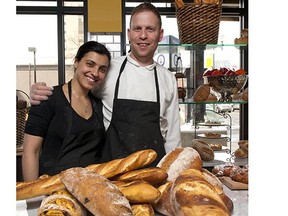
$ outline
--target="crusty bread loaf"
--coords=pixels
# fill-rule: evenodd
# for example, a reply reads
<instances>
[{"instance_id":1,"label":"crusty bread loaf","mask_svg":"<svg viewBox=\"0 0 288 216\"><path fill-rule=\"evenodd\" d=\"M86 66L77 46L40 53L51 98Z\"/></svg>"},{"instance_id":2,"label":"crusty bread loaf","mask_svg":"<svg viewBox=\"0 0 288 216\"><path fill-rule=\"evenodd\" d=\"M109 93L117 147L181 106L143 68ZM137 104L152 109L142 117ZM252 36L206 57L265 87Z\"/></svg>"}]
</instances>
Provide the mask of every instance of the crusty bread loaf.
<instances>
[{"instance_id":1,"label":"crusty bread loaf","mask_svg":"<svg viewBox=\"0 0 288 216\"><path fill-rule=\"evenodd\" d=\"M120 192L119 188L112 183L105 177L80 167L74 167L61 172L60 175L60 180L65 186L68 191L94 215L105 216L107 215L112 216L124 216L133 215L131 207L126 197Z\"/></svg>"},{"instance_id":2,"label":"crusty bread loaf","mask_svg":"<svg viewBox=\"0 0 288 216\"><path fill-rule=\"evenodd\" d=\"M175 215L186 215L201 216L205 215L214 216L229 216L230 214L226 206L212 184L209 183L201 171L194 169L185 170L181 175L180 174L174 182L171 188L171 200L173 211Z\"/></svg>"},{"instance_id":3,"label":"crusty bread loaf","mask_svg":"<svg viewBox=\"0 0 288 216\"><path fill-rule=\"evenodd\" d=\"M244 167L243 167L241 168L240 168L236 170L233 171L230 176L232 180L246 184L248 184L248 175L249 169Z\"/></svg>"},{"instance_id":4,"label":"crusty bread loaf","mask_svg":"<svg viewBox=\"0 0 288 216\"><path fill-rule=\"evenodd\" d=\"M202 102L206 101L209 96L210 92L210 88L209 84L203 84L198 87L193 95L193 101L198 102Z\"/></svg>"},{"instance_id":5,"label":"crusty bread loaf","mask_svg":"<svg viewBox=\"0 0 288 216\"><path fill-rule=\"evenodd\" d=\"M86 169L102 175L108 178L136 169L147 166L155 160L157 156L157 154L154 150L150 149L146 149L133 153L125 158L112 160L106 163L98 164L93 164L86 167ZM41 176L36 180L25 182L18 182L16 185L16 199L21 200L49 194L56 190L62 189L65 187L62 183L59 178L59 174L52 176L45 175Z\"/></svg>"},{"instance_id":6,"label":"crusty bread loaf","mask_svg":"<svg viewBox=\"0 0 288 216\"><path fill-rule=\"evenodd\" d=\"M131 208L132 206L133 216L153 216L155 215L153 207L149 204L133 204L132 203Z\"/></svg>"},{"instance_id":7,"label":"crusty bread loaf","mask_svg":"<svg viewBox=\"0 0 288 216\"><path fill-rule=\"evenodd\" d=\"M211 92L206 100L206 102L217 102L218 100L216 96L213 94Z\"/></svg>"},{"instance_id":8,"label":"crusty bread loaf","mask_svg":"<svg viewBox=\"0 0 288 216\"><path fill-rule=\"evenodd\" d=\"M235 154L234 152L236 158L247 158L248 156L248 151L242 148L239 148L235 150Z\"/></svg>"},{"instance_id":9,"label":"crusty bread loaf","mask_svg":"<svg viewBox=\"0 0 288 216\"><path fill-rule=\"evenodd\" d=\"M158 167L150 167L141 169L135 170L133 170L117 176L112 178L112 180L119 181L128 181L143 180L151 184L152 185L157 185L163 182L167 179L168 175L164 170Z\"/></svg>"},{"instance_id":10,"label":"crusty bread loaf","mask_svg":"<svg viewBox=\"0 0 288 216\"><path fill-rule=\"evenodd\" d=\"M247 152L248 150L248 140L240 140L238 143L239 147L245 149Z\"/></svg>"},{"instance_id":11,"label":"crusty bread loaf","mask_svg":"<svg viewBox=\"0 0 288 216\"><path fill-rule=\"evenodd\" d=\"M221 181L218 178L218 177L211 172L204 168L203 167L202 172L203 174L206 178L209 183L212 184L219 195L227 208L231 214L233 210L234 209L234 205L232 200L226 195L223 189L223 185Z\"/></svg>"},{"instance_id":12,"label":"crusty bread loaf","mask_svg":"<svg viewBox=\"0 0 288 216\"><path fill-rule=\"evenodd\" d=\"M196 169L201 170L203 164L201 158L199 154L196 150L191 147L178 147L168 153L161 159L157 165L157 167L159 167L165 171L168 175L167 181L174 181L184 170L192 168Z\"/></svg>"},{"instance_id":13,"label":"crusty bread loaf","mask_svg":"<svg viewBox=\"0 0 288 216\"><path fill-rule=\"evenodd\" d=\"M71 216L86 216L87 211L83 206L83 205L78 202L76 198L69 193L66 189L63 189L55 191L50 195L48 196L43 199L39 208L38 207L37 215L40 216L48 216L57 215L62 216L60 215Z\"/></svg>"},{"instance_id":14,"label":"crusty bread loaf","mask_svg":"<svg viewBox=\"0 0 288 216\"><path fill-rule=\"evenodd\" d=\"M215 155L213 150L208 143L203 140L199 139L193 139L191 143L191 147L195 149L199 154L202 160L205 161L210 161L214 160Z\"/></svg>"},{"instance_id":15,"label":"crusty bread loaf","mask_svg":"<svg viewBox=\"0 0 288 216\"><path fill-rule=\"evenodd\" d=\"M160 198L161 193L159 190L148 183L142 180L137 180L130 182L113 181L111 182L119 188L119 189L129 201L131 203L142 203L142 204L146 203L150 203Z\"/></svg>"},{"instance_id":16,"label":"crusty bread loaf","mask_svg":"<svg viewBox=\"0 0 288 216\"><path fill-rule=\"evenodd\" d=\"M169 181L164 184L158 187L158 189L161 193L161 195L159 199L152 203L153 208L158 212L166 216L172 216L174 215L171 204L170 199L170 190L172 186L173 182L172 182Z\"/></svg>"}]
</instances>

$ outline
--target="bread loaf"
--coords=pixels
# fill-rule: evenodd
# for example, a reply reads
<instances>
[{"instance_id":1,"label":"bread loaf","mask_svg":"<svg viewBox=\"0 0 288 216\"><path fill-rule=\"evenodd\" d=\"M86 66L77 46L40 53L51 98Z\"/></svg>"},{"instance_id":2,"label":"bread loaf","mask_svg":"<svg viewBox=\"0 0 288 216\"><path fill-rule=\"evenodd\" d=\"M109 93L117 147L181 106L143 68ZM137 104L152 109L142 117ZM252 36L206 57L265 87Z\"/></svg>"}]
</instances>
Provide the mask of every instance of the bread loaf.
<instances>
[{"instance_id":1,"label":"bread loaf","mask_svg":"<svg viewBox=\"0 0 288 216\"><path fill-rule=\"evenodd\" d=\"M242 148L239 148L235 150L235 154L234 152L236 158L247 158L248 156L248 151Z\"/></svg>"},{"instance_id":2,"label":"bread loaf","mask_svg":"<svg viewBox=\"0 0 288 216\"><path fill-rule=\"evenodd\" d=\"M163 182L167 179L168 175L164 170L158 167L148 167L150 168L146 168L135 170L133 170L117 176L113 178L113 180L118 181L128 181L143 180L151 184L152 185L157 185Z\"/></svg>"},{"instance_id":3,"label":"bread loaf","mask_svg":"<svg viewBox=\"0 0 288 216\"><path fill-rule=\"evenodd\" d=\"M120 191L118 187L111 183L108 179L101 175L95 173L84 168L77 167L66 170L60 173L60 179L65 186L68 191L94 215L105 216L107 215L112 216L124 216L133 215L131 207L127 199Z\"/></svg>"},{"instance_id":4,"label":"bread loaf","mask_svg":"<svg viewBox=\"0 0 288 216\"><path fill-rule=\"evenodd\" d=\"M55 191L50 195L44 198L41 203L40 207L38 208L37 215L40 216L48 216L57 215L62 216L60 215L71 216L86 216L87 211L67 190L63 189L64 190L59 190Z\"/></svg>"},{"instance_id":5,"label":"bread loaf","mask_svg":"<svg viewBox=\"0 0 288 216\"><path fill-rule=\"evenodd\" d=\"M93 164L86 167L86 169L102 175L108 178L136 169L147 166L155 160L158 154L153 150L147 149L133 153L125 158L112 160L106 163L100 164ZM27 182L18 182L16 185L16 199L21 200L49 194L56 190L64 189L64 185L62 183L59 178L59 174L52 176L45 175L41 176L36 180L31 181Z\"/></svg>"},{"instance_id":6,"label":"bread loaf","mask_svg":"<svg viewBox=\"0 0 288 216\"><path fill-rule=\"evenodd\" d=\"M196 90L193 96L193 101L198 102L202 102L206 101L209 96L210 92L210 88L209 84L203 84L199 86Z\"/></svg>"},{"instance_id":7,"label":"bread loaf","mask_svg":"<svg viewBox=\"0 0 288 216\"><path fill-rule=\"evenodd\" d=\"M161 159L157 165L157 167L159 167L165 171L168 175L167 181L174 181L184 170L192 168L196 169L201 170L203 164L201 158L199 154L196 150L191 147L178 147L168 153Z\"/></svg>"},{"instance_id":8,"label":"bread loaf","mask_svg":"<svg viewBox=\"0 0 288 216\"><path fill-rule=\"evenodd\" d=\"M132 206L133 216L153 216L155 215L153 207L149 204L133 204Z\"/></svg>"},{"instance_id":9,"label":"bread loaf","mask_svg":"<svg viewBox=\"0 0 288 216\"><path fill-rule=\"evenodd\" d=\"M203 140L199 139L193 139L191 143L191 147L195 149L199 154L202 160L205 161L210 161L214 160L215 155L213 150L208 143Z\"/></svg>"},{"instance_id":10,"label":"bread loaf","mask_svg":"<svg viewBox=\"0 0 288 216\"><path fill-rule=\"evenodd\" d=\"M240 140L238 143L239 147L245 149L247 152L248 150L248 140Z\"/></svg>"},{"instance_id":11,"label":"bread loaf","mask_svg":"<svg viewBox=\"0 0 288 216\"><path fill-rule=\"evenodd\" d=\"M246 184L248 184L248 175L249 169L244 167L243 167L241 168L240 168L236 170L233 171L230 176L232 180Z\"/></svg>"},{"instance_id":12,"label":"bread loaf","mask_svg":"<svg viewBox=\"0 0 288 216\"><path fill-rule=\"evenodd\" d=\"M128 199L130 203L150 203L160 198L161 193L159 190L148 183L142 180L137 180L135 181L129 182L113 181L112 183L117 186L124 196Z\"/></svg>"},{"instance_id":13,"label":"bread loaf","mask_svg":"<svg viewBox=\"0 0 288 216\"><path fill-rule=\"evenodd\" d=\"M154 202L152 204L153 208L158 212L166 216L173 216L174 214L172 209L172 205L170 201L170 190L172 186L173 182L172 182L169 181L164 184L158 187L158 189L161 193L160 198Z\"/></svg>"},{"instance_id":14,"label":"bread loaf","mask_svg":"<svg viewBox=\"0 0 288 216\"><path fill-rule=\"evenodd\" d=\"M171 200L173 208L174 215L186 215L201 216L205 215L214 216L229 216L230 214L226 206L221 198L215 189L214 186L209 183L204 176L201 171L193 169L189 169L180 174L174 182L171 189Z\"/></svg>"},{"instance_id":15,"label":"bread loaf","mask_svg":"<svg viewBox=\"0 0 288 216\"><path fill-rule=\"evenodd\" d=\"M202 171L203 174L206 178L209 183L212 184L222 200L229 211L231 213L233 212L234 206L233 202L225 193L223 189L223 185L221 181L212 173L206 169L203 168Z\"/></svg>"}]
</instances>

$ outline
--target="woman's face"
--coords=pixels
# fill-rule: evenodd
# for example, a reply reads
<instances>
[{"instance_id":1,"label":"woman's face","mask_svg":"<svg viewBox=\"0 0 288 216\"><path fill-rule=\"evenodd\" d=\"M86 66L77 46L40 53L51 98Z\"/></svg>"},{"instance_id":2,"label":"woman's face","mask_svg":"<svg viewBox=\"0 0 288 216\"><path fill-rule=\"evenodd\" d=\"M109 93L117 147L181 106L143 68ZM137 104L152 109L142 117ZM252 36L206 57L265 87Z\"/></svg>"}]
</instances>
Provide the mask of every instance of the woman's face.
<instances>
[{"instance_id":1,"label":"woman's face","mask_svg":"<svg viewBox=\"0 0 288 216\"><path fill-rule=\"evenodd\" d=\"M145 12L140 12L131 17L131 21L130 28L127 33L131 48L131 57L139 63L140 65L145 66L153 63L153 59L155 50L157 49L158 43L162 40L163 36L163 29L160 29L160 24L158 18L152 12L148 11L143 11Z\"/></svg>"},{"instance_id":2,"label":"woman's face","mask_svg":"<svg viewBox=\"0 0 288 216\"><path fill-rule=\"evenodd\" d=\"M83 87L88 89L90 90L95 87L100 85L102 83L106 76L108 70L109 64L109 60L107 56L105 55L101 55L95 52L91 51L91 52L86 53L80 61L75 60L75 69L76 67L75 75L79 82Z\"/></svg>"}]
</instances>

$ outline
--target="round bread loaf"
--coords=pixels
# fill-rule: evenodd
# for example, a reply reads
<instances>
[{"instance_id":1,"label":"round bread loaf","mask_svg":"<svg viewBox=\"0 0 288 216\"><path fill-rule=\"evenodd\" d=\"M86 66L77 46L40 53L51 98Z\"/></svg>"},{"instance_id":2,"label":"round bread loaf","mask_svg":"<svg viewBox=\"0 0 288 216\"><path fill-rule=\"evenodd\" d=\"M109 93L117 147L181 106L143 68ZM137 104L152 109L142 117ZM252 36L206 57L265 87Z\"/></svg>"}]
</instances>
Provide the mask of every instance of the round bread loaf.
<instances>
[{"instance_id":1,"label":"round bread loaf","mask_svg":"<svg viewBox=\"0 0 288 216\"><path fill-rule=\"evenodd\" d=\"M206 101L209 96L210 92L210 88L209 84L203 84L199 86L196 90L193 96L193 100L196 102L202 102Z\"/></svg>"},{"instance_id":2,"label":"round bread loaf","mask_svg":"<svg viewBox=\"0 0 288 216\"><path fill-rule=\"evenodd\" d=\"M210 147L208 143L203 140L199 139L193 139L191 143L191 147L195 149L199 154L202 160L205 161L210 161L214 160L214 156L215 157L213 149Z\"/></svg>"},{"instance_id":3,"label":"round bread loaf","mask_svg":"<svg viewBox=\"0 0 288 216\"><path fill-rule=\"evenodd\" d=\"M248 156L248 151L240 147L237 149L236 149L235 153L234 153L236 158L247 158Z\"/></svg>"},{"instance_id":4,"label":"round bread loaf","mask_svg":"<svg viewBox=\"0 0 288 216\"><path fill-rule=\"evenodd\" d=\"M225 204L215 189L213 185L209 183L201 171L193 169L188 169L181 174L177 178L173 183L171 188L170 197L174 214L175 215L189 215L200 216L204 215L215 216L229 216L230 214Z\"/></svg>"},{"instance_id":5,"label":"round bread loaf","mask_svg":"<svg viewBox=\"0 0 288 216\"><path fill-rule=\"evenodd\" d=\"M149 204L132 204L131 207L132 207L133 215L134 216L155 216L153 207Z\"/></svg>"},{"instance_id":6,"label":"round bread loaf","mask_svg":"<svg viewBox=\"0 0 288 216\"><path fill-rule=\"evenodd\" d=\"M201 171L203 163L201 158L199 154L196 150L191 147L178 147L173 150L165 155L159 162L156 166L164 170L168 175L167 181L173 181L185 170L193 168Z\"/></svg>"}]
</instances>

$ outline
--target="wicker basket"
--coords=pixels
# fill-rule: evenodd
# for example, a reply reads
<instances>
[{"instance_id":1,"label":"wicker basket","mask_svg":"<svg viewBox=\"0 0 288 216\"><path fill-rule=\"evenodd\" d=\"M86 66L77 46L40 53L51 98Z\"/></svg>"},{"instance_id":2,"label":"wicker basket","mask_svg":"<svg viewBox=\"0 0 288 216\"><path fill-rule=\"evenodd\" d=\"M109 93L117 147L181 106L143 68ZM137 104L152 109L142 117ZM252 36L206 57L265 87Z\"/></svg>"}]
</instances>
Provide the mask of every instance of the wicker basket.
<instances>
[{"instance_id":1,"label":"wicker basket","mask_svg":"<svg viewBox=\"0 0 288 216\"><path fill-rule=\"evenodd\" d=\"M16 93L16 146L17 148L22 146L23 145L24 137L24 132L26 123L27 105L27 101L19 98ZM18 93L21 92L25 94L28 98L29 99L28 95L24 92L20 90L15 91Z\"/></svg>"},{"instance_id":2,"label":"wicker basket","mask_svg":"<svg viewBox=\"0 0 288 216\"><path fill-rule=\"evenodd\" d=\"M178 27L180 42L183 44L217 44L218 40L219 27L221 14L222 10L222 0L218 5L214 4L196 4L186 5L176 10L176 15Z\"/></svg>"}]
</instances>

